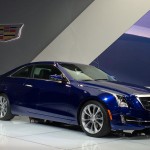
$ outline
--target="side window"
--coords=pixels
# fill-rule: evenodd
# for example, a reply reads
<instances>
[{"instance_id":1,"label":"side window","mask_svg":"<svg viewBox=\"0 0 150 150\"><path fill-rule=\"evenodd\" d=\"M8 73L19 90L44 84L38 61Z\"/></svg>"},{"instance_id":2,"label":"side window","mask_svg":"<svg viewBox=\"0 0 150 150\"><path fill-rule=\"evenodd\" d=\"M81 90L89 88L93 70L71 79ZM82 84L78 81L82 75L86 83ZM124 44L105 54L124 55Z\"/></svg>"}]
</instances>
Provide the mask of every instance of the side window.
<instances>
[{"instance_id":1,"label":"side window","mask_svg":"<svg viewBox=\"0 0 150 150\"><path fill-rule=\"evenodd\" d=\"M32 69L32 66L28 66L23 68L11 75L13 77L22 77L26 78L30 77Z\"/></svg>"},{"instance_id":2,"label":"side window","mask_svg":"<svg viewBox=\"0 0 150 150\"><path fill-rule=\"evenodd\" d=\"M61 72L55 67L51 65L36 65L33 72L33 78L42 79L51 80L50 76L53 75L61 75Z\"/></svg>"}]
</instances>

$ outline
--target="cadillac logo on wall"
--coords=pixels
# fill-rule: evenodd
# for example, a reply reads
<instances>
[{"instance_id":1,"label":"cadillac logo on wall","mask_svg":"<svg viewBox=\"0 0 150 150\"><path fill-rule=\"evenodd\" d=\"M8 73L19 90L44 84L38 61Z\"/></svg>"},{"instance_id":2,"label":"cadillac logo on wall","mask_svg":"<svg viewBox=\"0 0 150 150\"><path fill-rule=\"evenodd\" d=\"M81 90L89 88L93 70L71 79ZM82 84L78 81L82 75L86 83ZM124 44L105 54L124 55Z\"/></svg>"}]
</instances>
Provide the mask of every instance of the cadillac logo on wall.
<instances>
[{"instance_id":1,"label":"cadillac logo on wall","mask_svg":"<svg viewBox=\"0 0 150 150\"><path fill-rule=\"evenodd\" d=\"M0 24L0 42L6 42L18 39L19 37L20 39L22 29L24 25L25 24Z\"/></svg>"}]
</instances>

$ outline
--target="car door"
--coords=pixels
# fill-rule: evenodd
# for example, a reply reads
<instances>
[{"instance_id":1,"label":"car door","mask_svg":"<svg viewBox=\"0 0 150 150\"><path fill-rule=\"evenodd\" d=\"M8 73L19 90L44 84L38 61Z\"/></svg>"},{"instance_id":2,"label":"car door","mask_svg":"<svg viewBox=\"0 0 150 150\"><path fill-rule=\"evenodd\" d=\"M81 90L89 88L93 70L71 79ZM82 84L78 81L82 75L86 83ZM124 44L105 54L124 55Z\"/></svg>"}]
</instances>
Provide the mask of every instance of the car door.
<instances>
[{"instance_id":1,"label":"car door","mask_svg":"<svg viewBox=\"0 0 150 150\"><path fill-rule=\"evenodd\" d=\"M27 86L27 81L30 79L33 66L31 65L27 66L26 66L18 70L14 73L12 75L8 76L5 83L8 95L9 96L12 103L13 104L12 107L15 106L18 110L23 111L24 108L36 109L36 101L38 101L38 96L37 96L38 91L36 89L36 95L35 93L35 89L31 88L32 87Z\"/></svg>"},{"instance_id":2,"label":"car door","mask_svg":"<svg viewBox=\"0 0 150 150\"><path fill-rule=\"evenodd\" d=\"M68 103L70 99L70 90L71 86L66 82L67 83L62 83L61 81L53 80L51 77L51 75L60 75L62 74L55 66L51 65L36 65L33 72L33 77L35 80L33 87L39 89L39 100L37 104L37 109L38 109L40 114L47 116L63 118L68 118Z\"/></svg>"}]
</instances>

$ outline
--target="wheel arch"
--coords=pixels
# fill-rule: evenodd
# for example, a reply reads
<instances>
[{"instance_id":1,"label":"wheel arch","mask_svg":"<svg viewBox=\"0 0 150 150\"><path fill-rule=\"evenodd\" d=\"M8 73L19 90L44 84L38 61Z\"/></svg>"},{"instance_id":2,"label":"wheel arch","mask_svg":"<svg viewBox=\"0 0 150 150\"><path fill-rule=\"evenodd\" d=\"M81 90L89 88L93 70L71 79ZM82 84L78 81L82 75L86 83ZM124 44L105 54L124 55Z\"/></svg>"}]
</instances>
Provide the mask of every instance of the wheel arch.
<instances>
[{"instance_id":1,"label":"wheel arch","mask_svg":"<svg viewBox=\"0 0 150 150\"><path fill-rule=\"evenodd\" d=\"M5 94L5 95L7 94L3 91L0 91L0 94Z\"/></svg>"},{"instance_id":2,"label":"wheel arch","mask_svg":"<svg viewBox=\"0 0 150 150\"><path fill-rule=\"evenodd\" d=\"M86 103L90 101L96 101L100 103L100 104L104 106L104 108L106 108L107 110L106 104L103 102L105 101L103 101L97 97L89 97L89 98L82 100L82 101L79 106L77 112L77 122L79 126L80 124L80 114L81 110Z\"/></svg>"},{"instance_id":3,"label":"wheel arch","mask_svg":"<svg viewBox=\"0 0 150 150\"><path fill-rule=\"evenodd\" d=\"M4 92L0 91L0 95L4 96L7 100L7 111L4 117L3 115L3 118L0 118L0 120L3 120L7 121L12 119L13 117L14 119L14 116L11 112L11 107L9 99L6 93Z\"/></svg>"},{"instance_id":4,"label":"wheel arch","mask_svg":"<svg viewBox=\"0 0 150 150\"><path fill-rule=\"evenodd\" d=\"M8 99L9 101L10 106L12 103L10 96L6 91L0 91L0 94L4 94Z\"/></svg>"}]
</instances>

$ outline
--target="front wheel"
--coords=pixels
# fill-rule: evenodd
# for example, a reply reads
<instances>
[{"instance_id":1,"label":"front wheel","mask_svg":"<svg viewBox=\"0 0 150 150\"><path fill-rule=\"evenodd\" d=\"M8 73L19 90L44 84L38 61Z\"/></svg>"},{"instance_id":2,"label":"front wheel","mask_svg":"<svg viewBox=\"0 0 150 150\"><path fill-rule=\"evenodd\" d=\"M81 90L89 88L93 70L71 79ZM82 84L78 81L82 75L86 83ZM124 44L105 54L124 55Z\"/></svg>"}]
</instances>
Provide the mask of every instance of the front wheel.
<instances>
[{"instance_id":1,"label":"front wheel","mask_svg":"<svg viewBox=\"0 0 150 150\"><path fill-rule=\"evenodd\" d=\"M80 124L84 132L88 135L94 137L101 137L106 135L110 133L110 123L107 111L105 107L103 105L96 101L90 101L85 104L84 105L81 110L80 115Z\"/></svg>"},{"instance_id":2,"label":"front wheel","mask_svg":"<svg viewBox=\"0 0 150 150\"><path fill-rule=\"evenodd\" d=\"M9 101L8 97L4 94L0 94L0 120L6 120L4 121L9 120L10 120L15 116L12 115Z\"/></svg>"}]
</instances>

